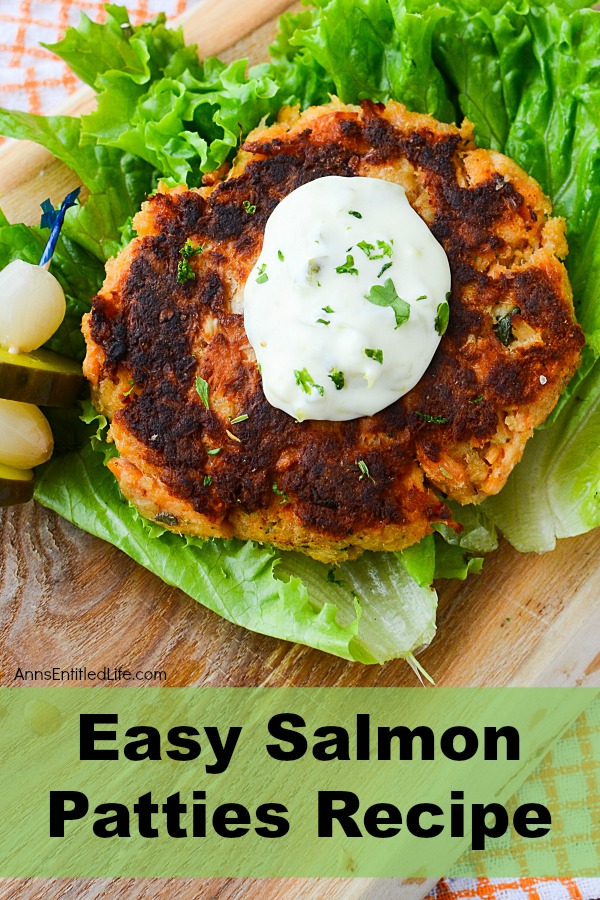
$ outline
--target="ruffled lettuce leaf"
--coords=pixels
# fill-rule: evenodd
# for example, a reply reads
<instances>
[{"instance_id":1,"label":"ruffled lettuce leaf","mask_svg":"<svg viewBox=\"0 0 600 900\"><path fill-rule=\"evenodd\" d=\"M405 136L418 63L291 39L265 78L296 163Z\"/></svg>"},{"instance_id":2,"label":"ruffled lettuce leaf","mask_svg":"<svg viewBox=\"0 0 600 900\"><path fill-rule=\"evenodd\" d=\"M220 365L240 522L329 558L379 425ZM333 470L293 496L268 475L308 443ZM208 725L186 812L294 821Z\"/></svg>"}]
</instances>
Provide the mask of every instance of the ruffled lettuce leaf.
<instances>
[{"instance_id":1,"label":"ruffled lettuce leaf","mask_svg":"<svg viewBox=\"0 0 600 900\"><path fill-rule=\"evenodd\" d=\"M434 525L435 533L424 538L418 543L399 552L397 556L410 576L421 586L430 585L434 580L456 578L464 581L469 574L479 574L482 570L484 562L484 555L497 549L498 544L496 528L480 507L472 506L463 507L451 501L449 504L455 521L459 524L461 530L455 530L442 523Z\"/></svg>"},{"instance_id":2,"label":"ruffled lettuce leaf","mask_svg":"<svg viewBox=\"0 0 600 900\"><path fill-rule=\"evenodd\" d=\"M429 112L446 121L453 120L456 112L443 78L435 65L432 54L432 43L436 24L447 13L435 3L423 13L412 13L407 4L377 0L319 0L313 13L299 17L282 17L283 29L287 35L288 55L294 47L303 66L320 69L343 102L355 103L363 99L382 101L392 97L401 98L410 109ZM322 97L312 96L309 102L321 102Z\"/></svg>"},{"instance_id":3,"label":"ruffled lettuce leaf","mask_svg":"<svg viewBox=\"0 0 600 900\"><path fill-rule=\"evenodd\" d=\"M158 171L165 181L195 185L200 183L202 174L219 166L240 143L240 136L248 133L263 117L274 115L289 96L294 77L284 91L269 75L269 67L259 66L247 74L247 60L239 60L227 65L213 58L200 63L195 45L185 46L181 29L167 28L163 14L150 23L132 27L123 7L107 6L107 24L100 26L84 17L78 28L70 28L62 41L48 47L59 56L97 92L97 110L82 117L82 138L84 145L119 149L136 155ZM103 49L95 59L94 52L99 43Z\"/></svg>"},{"instance_id":4,"label":"ruffled lettuce leaf","mask_svg":"<svg viewBox=\"0 0 600 900\"><path fill-rule=\"evenodd\" d=\"M72 208L67 212L63 233L103 262L118 251L121 241L121 229L126 220L136 212L154 184L154 171L146 161L131 154L98 144L82 144L82 127L80 119L67 116L45 117L23 112L0 109L0 134L16 139L33 141L44 147L73 171L90 192L86 203Z\"/></svg>"}]
</instances>

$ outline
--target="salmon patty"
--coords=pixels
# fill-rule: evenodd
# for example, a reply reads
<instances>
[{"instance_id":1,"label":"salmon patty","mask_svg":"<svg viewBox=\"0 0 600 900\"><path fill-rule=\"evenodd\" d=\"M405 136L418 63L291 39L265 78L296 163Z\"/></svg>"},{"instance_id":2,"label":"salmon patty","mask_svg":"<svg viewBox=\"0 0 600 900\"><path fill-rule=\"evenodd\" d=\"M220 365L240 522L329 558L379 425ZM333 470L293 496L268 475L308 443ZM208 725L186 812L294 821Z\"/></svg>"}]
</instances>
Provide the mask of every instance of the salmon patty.
<instances>
[{"instance_id":1,"label":"salmon patty","mask_svg":"<svg viewBox=\"0 0 600 900\"><path fill-rule=\"evenodd\" d=\"M337 562L369 550L398 550L419 541L440 521L454 526L445 498L474 504L501 489L536 426L545 420L579 363L583 336L574 318L571 288L562 260L567 253L563 220L551 217L551 205L536 182L504 155L475 147L469 122L460 129L408 111L397 102L348 106L336 101L303 112L283 110L278 123L251 132L232 166L207 176L203 188L159 189L133 220L138 236L107 267L107 278L82 326L88 347L84 370L91 384L93 403L111 422L109 434L120 454L108 463L124 495L147 517L177 532L202 536L250 539L304 552L325 562ZM276 205L298 186L327 175L376 177L403 185L410 203L447 252L452 276L450 323L428 370L414 389L378 414L345 422L297 421L265 401L257 362L243 325L243 286L261 250L266 222ZM204 251L184 260L188 279L181 281L182 249L188 240ZM198 376L210 386L208 407L196 386Z\"/></svg>"}]
</instances>

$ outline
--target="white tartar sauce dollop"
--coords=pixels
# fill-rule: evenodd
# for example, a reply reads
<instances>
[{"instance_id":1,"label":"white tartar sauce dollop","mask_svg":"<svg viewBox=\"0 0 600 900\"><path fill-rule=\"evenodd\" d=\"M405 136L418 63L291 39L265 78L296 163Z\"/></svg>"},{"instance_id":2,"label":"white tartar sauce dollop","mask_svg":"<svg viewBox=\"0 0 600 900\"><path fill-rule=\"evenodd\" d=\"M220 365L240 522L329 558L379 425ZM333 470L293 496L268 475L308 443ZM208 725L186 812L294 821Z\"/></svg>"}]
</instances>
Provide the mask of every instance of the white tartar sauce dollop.
<instances>
[{"instance_id":1,"label":"white tartar sauce dollop","mask_svg":"<svg viewBox=\"0 0 600 900\"><path fill-rule=\"evenodd\" d=\"M446 254L418 214L412 209L401 186L377 178L326 176L299 187L279 203L267 221L262 252L244 287L245 329L261 370L264 393L269 403L301 421L309 419L343 421L377 413L411 390L429 366L449 319L450 270Z\"/></svg>"}]
</instances>

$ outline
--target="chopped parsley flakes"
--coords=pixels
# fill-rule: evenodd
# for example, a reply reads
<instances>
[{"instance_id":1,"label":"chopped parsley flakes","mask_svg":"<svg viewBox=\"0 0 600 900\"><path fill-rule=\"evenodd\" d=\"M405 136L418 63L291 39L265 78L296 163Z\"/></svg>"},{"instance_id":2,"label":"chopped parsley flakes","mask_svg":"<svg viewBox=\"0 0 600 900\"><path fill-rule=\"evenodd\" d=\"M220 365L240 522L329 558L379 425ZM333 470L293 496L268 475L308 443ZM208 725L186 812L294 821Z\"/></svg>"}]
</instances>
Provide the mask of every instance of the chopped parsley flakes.
<instances>
[{"instance_id":1,"label":"chopped parsley flakes","mask_svg":"<svg viewBox=\"0 0 600 900\"><path fill-rule=\"evenodd\" d=\"M285 260L285 257L282 251L279 248L278 253L278 259L282 262L286 261Z\"/></svg>"},{"instance_id":2,"label":"chopped parsley flakes","mask_svg":"<svg viewBox=\"0 0 600 900\"><path fill-rule=\"evenodd\" d=\"M410 305L404 300L398 296L394 283L391 278L387 278L384 285L374 285L366 297L367 300L375 305L383 307L391 307L394 313L397 328L409 320L410 316Z\"/></svg>"},{"instance_id":3,"label":"chopped parsley flakes","mask_svg":"<svg viewBox=\"0 0 600 900\"><path fill-rule=\"evenodd\" d=\"M303 392L310 395L312 393L313 387L322 397L324 394L324 387L315 383L312 377L305 367L303 370L294 370L294 374L297 386L300 386Z\"/></svg>"},{"instance_id":4,"label":"chopped parsley flakes","mask_svg":"<svg viewBox=\"0 0 600 900\"><path fill-rule=\"evenodd\" d=\"M268 276L266 272L266 264L264 263L259 266L258 272L258 276L256 279L256 283L260 284L264 283L268 281Z\"/></svg>"},{"instance_id":5,"label":"chopped parsley flakes","mask_svg":"<svg viewBox=\"0 0 600 900\"><path fill-rule=\"evenodd\" d=\"M190 258L203 252L203 247L199 245L197 247L193 245L190 239L187 239L184 245L179 252L182 258L178 263L177 276L178 283L183 283L195 279L195 273L189 261Z\"/></svg>"},{"instance_id":6,"label":"chopped parsley flakes","mask_svg":"<svg viewBox=\"0 0 600 900\"><path fill-rule=\"evenodd\" d=\"M330 314L334 313L334 311L329 305L321 308L326 313Z\"/></svg>"},{"instance_id":7,"label":"chopped parsley flakes","mask_svg":"<svg viewBox=\"0 0 600 900\"><path fill-rule=\"evenodd\" d=\"M279 489L277 483L273 482L272 489L273 493L280 497L281 497L280 504L286 504L289 500L287 493Z\"/></svg>"},{"instance_id":8,"label":"chopped parsley flakes","mask_svg":"<svg viewBox=\"0 0 600 900\"><path fill-rule=\"evenodd\" d=\"M343 274L358 275L358 271L354 265L354 257L348 253L346 259L345 263L337 267L336 268L336 273Z\"/></svg>"},{"instance_id":9,"label":"chopped parsley flakes","mask_svg":"<svg viewBox=\"0 0 600 900\"><path fill-rule=\"evenodd\" d=\"M334 368L330 374L329 372L329 377L335 385L336 390L341 390L345 385L345 378L343 372L339 371L340 370Z\"/></svg>"},{"instance_id":10,"label":"chopped parsley flakes","mask_svg":"<svg viewBox=\"0 0 600 900\"><path fill-rule=\"evenodd\" d=\"M372 244L365 241L361 241L357 245L365 254L370 260L376 260L381 259L385 256L390 257L392 256L392 248L390 244L382 240L377 240L376 242L377 248Z\"/></svg>"},{"instance_id":11,"label":"chopped parsley flakes","mask_svg":"<svg viewBox=\"0 0 600 900\"><path fill-rule=\"evenodd\" d=\"M513 316L519 314L521 311L519 307L515 307L503 316L501 316L493 327L493 330L497 337L504 346L508 346L515 339L512 328L512 320Z\"/></svg>"},{"instance_id":12,"label":"chopped parsley flakes","mask_svg":"<svg viewBox=\"0 0 600 900\"><path fill-rule=\"evenodd\" d=\"M213 448L206 451L207 455L214 456L220 453L222 448L218 447L219 448Z\"/></svg>"},{"instance_id":13,"label":"chopped parsley flakes","mask_svg":"<svg viewBox=\"0 0 600 900\"><path fill-rule=\"evenodd\" d=\"M367 357L381 364L383 363L383 351L380 349L373 349L365 348L364 352Z\"/></svg>"},{"instance_id":14,"label":"chopped parsley flakes","mask_svg":"<svg viewBox=\"0 0 600 900\"><path fill-rule=\"evenodd\" d=\"M377 278L381 278L382 275L392 266L392 262L386 262L382 267L377 276Z\"/></svg>"},{"instance_id":15,"label":"chopped parsley flakes","mask_svg":"<svg viewBox=\"0 0 600 900\"><path fill-rule=\"evenodd\" d=\"M204 486L210 486L212 482L212 477L209 475L205 475L203 481Z\"/></svg>"},{"instance_id":16,"label":"chopped parsley flakes","mask_svg":"<svg viewBox=\"0 0 600 900\"><path fill-rule=\"evenodd\" d=\"M320 318L315 321L320 324L326 325L326 326L330 324L330 322L331 321Z\"/></svg>"},{"instance_id":17,"label":"chopped parsley flakes","mask_svg":"<svg viewBox=\"0 0 600 900\"><path fill-rule=\"evenodd\" d=\"M242 414L230 420L232 425L240 423L245 421L249 418L248 414Z\"/></svg>"},{"instance_id":18,"label":"chopped parsley flakes","mask_svg":"<svg viewBox=\"0 0 600 900\"><path fill-rule=\"evenodd\" d=\"M209 386L208 382L201 377L197 375L195 382L196 390L206 409L209 409Z\"/></svg>"},{"instance_id":19,"label":"chopped parsley flakes","mask_svg":"<svg viewBox=\"0 0 600 900\"><path fill-rule=\"evenodd\" d=\"M447 301L444 301L437 306L437 314L435 320L435 329L438 335L443 336L447 329L449 321L449 305Z\"/></svg>"},{"instance_id":20,"label":"chopped parsley flakes","mask_svg":"<svg viewBox=\"0 0 600 900\"><path fill-rule=\"evenodd\" d=\"M250 203L247 199L243 201L243 205L244 209L247 214L251 215L255 214L257 209L256 205Z\"/></svg>"},{"instance_id":21,"label":"chopped parsley flakes","mask_svg":"<svg viewBox=\"0 0 600 900\"><path fill-rule=\"evenodd\" d=\"M445 417L441 416L435 416L420 412L421 411L415 411L416 415L424 420L429 423L436 424L447 424L449 420Z\"/></svg>"},{"instance_id":22,"label":"chopped parsley flakes","mask_svg":"<svg viewBox=\"0 0 600 900\"><path fill-rule=\"evenodd\" d=\"M362 219L362 214L359 212L355 210L350 210L349 213L351 215L358 219Z\"/></svg>"},{"instance_id":23,"label":"chopped parsley flakes","mask_svg":"<svg viewBox=\"0 0 600 900\"><path fill-rule=\"evenodd\" d=\"M359 476L359 481L361 481L365 478L370 479L374 484L374 480L371 476L367 464L362 460L357 461L357 466L361 473L360 478Z\"/></svg>"},{"instance_id":24,"label":"chopped parsley flakes","mask_svg":"<svg viewBox=\"0 0 600 900\"><path fill-rule=\"evenodd\" d=\"M369 259L373 258L372 254L375 252L375 246L365 241L360 241L357 245L365 254Z\"/></svg>"}]
</instances>

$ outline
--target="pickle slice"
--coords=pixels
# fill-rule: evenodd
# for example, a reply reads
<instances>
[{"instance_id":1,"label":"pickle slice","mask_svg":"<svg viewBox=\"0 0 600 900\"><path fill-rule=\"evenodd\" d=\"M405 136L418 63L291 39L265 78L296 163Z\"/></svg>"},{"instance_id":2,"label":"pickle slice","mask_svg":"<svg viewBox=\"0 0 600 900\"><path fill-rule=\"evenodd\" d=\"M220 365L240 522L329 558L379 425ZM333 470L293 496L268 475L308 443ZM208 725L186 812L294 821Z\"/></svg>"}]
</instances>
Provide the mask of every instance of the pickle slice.
<instances>
[{"instance_id":1,"label":"pickle slice","mask_svg":"<svg viewBox=\"0 0 600 900\"><path fill-rule=\"evenodd\" d=\"M0 507L5 507L25 503L32 499L34 490L34 478L33 471L14 468L0 463Z\"/></svg>"},{"instance_id":2,"label":"pickle slice","mask_svg":"<svg viewBox=\"0 0 600 900\"><path fill-rule=\"evenodd\" d=\"M0 398L30 403L38 406L61 407L69 407L75 403L84 380L80 365L71 359L50 351L40 349L29 353L12 354L0 347Z\"/></svg>"}]
</instances>

